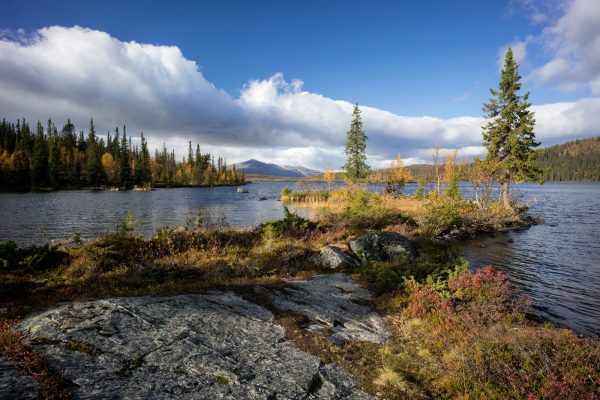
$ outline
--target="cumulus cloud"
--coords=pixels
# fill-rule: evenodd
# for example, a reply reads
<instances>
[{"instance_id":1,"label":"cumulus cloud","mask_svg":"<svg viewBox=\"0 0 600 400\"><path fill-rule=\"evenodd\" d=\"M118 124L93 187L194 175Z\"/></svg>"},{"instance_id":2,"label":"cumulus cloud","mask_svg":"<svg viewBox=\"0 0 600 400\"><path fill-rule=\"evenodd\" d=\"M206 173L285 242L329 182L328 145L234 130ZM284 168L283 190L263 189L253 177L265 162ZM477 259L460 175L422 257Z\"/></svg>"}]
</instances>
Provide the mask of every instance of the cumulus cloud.
<instances>
[{"instance_id":1,"label":"cumulus cloud","mask_svg":"<svg viewBox=\"0 0 600 400\"><path fill-rule=\"evenodd\" d=\"M287 165L301 165L314 168L339 168L343 163L342 150L353 107L349 101L333 99L304 90L301 80L286 81L281 72L265 79L249 81L242 89L239 98L234 98L207 80L196 62L185 58L179 48L121 41L104 32L78 27L68 28L55 26L41 29L28 36L24 32L0 33L0 108L2 116L12 120L22 116L32 120L49 117L61 123L68 117L81 129L86 129L90 117L94 117L97 131L102 132L127 123L129 134L143 132L152 146L160 146L164 142L181 156L186 154L187 141L199 142L204 150L226 156L229 162L255 158ZM445 119L428 116L403 116L361 104L365 129L369 137L368 147L369 161L376 167L387 166L398 152L411 163L430 160L430 149L435 143L446 149L457 148L465 156L481 155L481 128L484 118L473 116L461 116ZM598 99L589 99L576 102L536 106L539 136L543 142L590 135L598 126Z\"/></svg>"},{"instance_id":2,"label":"cumulus cloud","mask_svg":"<svg viewBox=\"0 0 600 400\"><path fill-rule=\"evenodd\" d=\"M543 65L532 72L531 77L541 84L555 83L567 91L587 87L594 96L600 95L600 7L597 0L572 0L566 7L563 14L554 22L544 29L539 39L546 52L551 55L551 59Z\"/></svg>"},{"instance_id":3,"label":"cumulus cloud","mask_svg":"<svg viewBox=\"0 0 600 400\"><path fill-rule=\"evenodd\" d=\"M501 48L498 51L497 66L498 64L498 71L501 71L504 65L505 56L507 51L509 47L513 50L513 58L519 65L524 66L529 66L526 59L527 55L527 44L533 39L530 37L523 41L517 41Z\"/></svg>"}]
</instances>

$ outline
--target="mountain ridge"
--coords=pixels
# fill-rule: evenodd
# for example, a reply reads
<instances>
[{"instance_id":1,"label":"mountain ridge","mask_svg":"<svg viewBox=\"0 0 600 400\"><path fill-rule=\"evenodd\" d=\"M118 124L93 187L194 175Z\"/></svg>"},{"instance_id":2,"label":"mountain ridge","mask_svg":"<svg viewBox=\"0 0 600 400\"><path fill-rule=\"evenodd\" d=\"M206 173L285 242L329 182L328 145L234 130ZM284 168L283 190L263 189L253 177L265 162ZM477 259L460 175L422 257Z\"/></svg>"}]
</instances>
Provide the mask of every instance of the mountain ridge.
<instances>
[{"instance_id":1,"label":"mountain ridge","mask_svg":"<svg viewBox=\"0 0 600 400\"><path fill-rule=\"evenodd\" d=\"M251 159L234 164L237 170L243 170L246 175L254 175L293 178L300 178L320 174L320 172L312 169L301 166L281 166L277 164L264 162L256 159Z\"/></svg>"}]
</instances>

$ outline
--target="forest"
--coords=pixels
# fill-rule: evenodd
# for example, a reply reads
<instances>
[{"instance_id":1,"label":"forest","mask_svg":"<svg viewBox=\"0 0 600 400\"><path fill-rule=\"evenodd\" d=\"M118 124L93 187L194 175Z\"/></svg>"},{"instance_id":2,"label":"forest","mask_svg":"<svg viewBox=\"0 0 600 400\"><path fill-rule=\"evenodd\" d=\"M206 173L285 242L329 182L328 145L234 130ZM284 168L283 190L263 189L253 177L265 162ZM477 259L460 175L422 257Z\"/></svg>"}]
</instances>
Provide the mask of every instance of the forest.
<instances>
[{"instance_id":1,"label":"forest","mask_svg":"<svg viewBox=\"0 0 600 400\"><path fill-rule=\"evenodd\" d=\"M572 141L538 150L538 164L543 170L543 180L548 181L600 181L600 136Z\"/></svg>"},{"instance_id":2,"label":"forest","mask_svg":"<svg viewBox=\"0 0 600 400\"><path fill-rule=\"evenodd\" d=\"M202 153L198 144L194 150L190 141L187 159L176 161L174 150L168 151L165 145L161 150L156 149L153 158L150 154L147 142L142 132L139 145L133 145L124 125L121 133L116 126L113 136L109 131L105 138L96 134L92 118L87 135L81 130L78 134L74 125L70 120L60 129L49 119L45 128L39 120L33 132L25 118L13 124L3 119L0 125L0 190L103 188L107 187L124 188L162 186L197 186L236 185L245 183L244 173L236 171L235 166L228 168L226 161L220 157L214 158L210 153Z\"/></svg>"}]
</instances>

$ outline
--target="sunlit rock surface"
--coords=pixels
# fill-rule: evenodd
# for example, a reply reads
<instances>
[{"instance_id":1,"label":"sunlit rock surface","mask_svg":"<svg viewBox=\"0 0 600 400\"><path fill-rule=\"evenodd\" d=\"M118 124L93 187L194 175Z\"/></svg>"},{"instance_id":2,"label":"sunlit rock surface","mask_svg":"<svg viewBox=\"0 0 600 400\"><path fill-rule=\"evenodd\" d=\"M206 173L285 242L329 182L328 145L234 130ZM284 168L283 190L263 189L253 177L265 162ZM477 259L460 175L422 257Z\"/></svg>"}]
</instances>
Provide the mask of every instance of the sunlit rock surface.
<instances>
[{"instance_id":1,"label":"sunlit rock surface","mask_svg":"<svg viewBox=\"0 0 600 400\"><path fill-rule=\"evenodd\" d=\"M277 324L272 311L285 310L304 315L310 319L309 329L326 334L334 341L366 340L381 343L389 336L380 316L368 305L371 295L352 281L344 274L318 276L311 280L288 282L277 288L253 287L259 298L267 299L268 305L262 306L255 296L216 291L167 297L152 297L112 298L87 302L70 303L25 319L20 325L36 351L44 353L51 366L65 372L76 398L104 398L301 399L306 398L365 399L370 397L357 389L350 375L335 365L322 363L319 358L300 350L285 340L283 328Z\"/></svg>"}]
</instances>

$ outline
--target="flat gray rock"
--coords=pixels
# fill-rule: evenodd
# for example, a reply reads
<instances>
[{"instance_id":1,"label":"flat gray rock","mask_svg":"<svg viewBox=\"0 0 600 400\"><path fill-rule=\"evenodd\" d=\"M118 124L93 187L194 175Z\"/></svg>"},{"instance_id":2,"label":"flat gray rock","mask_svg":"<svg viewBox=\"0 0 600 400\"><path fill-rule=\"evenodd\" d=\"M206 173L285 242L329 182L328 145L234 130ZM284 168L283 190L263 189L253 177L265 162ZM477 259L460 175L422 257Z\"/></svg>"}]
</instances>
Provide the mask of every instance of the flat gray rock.
<instances>
[{"instance_id":1,"label":"flat gray rock","mask_svg":"<svg viewBox=\"0 0 600 400\"><path fill-rule=\"evenodd\" d=\"M296 281L289 281L287 286L282 290L275 290L264 287L257 287L256 290L261 290L270 296L278 309L290 311L308 317L311 321L309 330L326 334L335 342L339 344L349 341L367 341L377 343L385 343L390 335L382 317L368 304L374 299L370 292L354 283L348 275L343 273L317 275L310 280Z\"/></svg>"},{"instance_id":2,"label":"flat gray rock","mask_svg":"<svg viewBox=\"0 0 600 400\"><path fill-rule=\"evenodd\" d=\"M351 376L336 365L324 364L316 357L300 350L284 339L283 328L276 324L270 311L231 292L212 292L165 297L146 297L116 298L66 304L26 319L20 323L20 328L29 339L34 350L43 353L51 366L59 370L65 370L65 378L73 383L72 389L77 399L143 399L152 398L171 399L366 399L370 397L356 388ZM388 336L382 319L368 307L354 302L368 301L371 294L354 284L345 274L334 274L286 284L289 298L281 291L263 289L271 295L276 306L303 314L314 320L313 325L332 327L333 339L382 341Z\"/></svg>"},{"instance_id":3,"label":"flat gray rock","mask_svg":"<svg viewBox=\"0 0 600 400\"><path fill-rule=\"evenodd\" d=\"M0 353L0 400L17 399L21 399L25 400L38 398L38 385L36 381L30 377L22 374L14 363L8 360Z\"/></svg>"}]
</instances>

